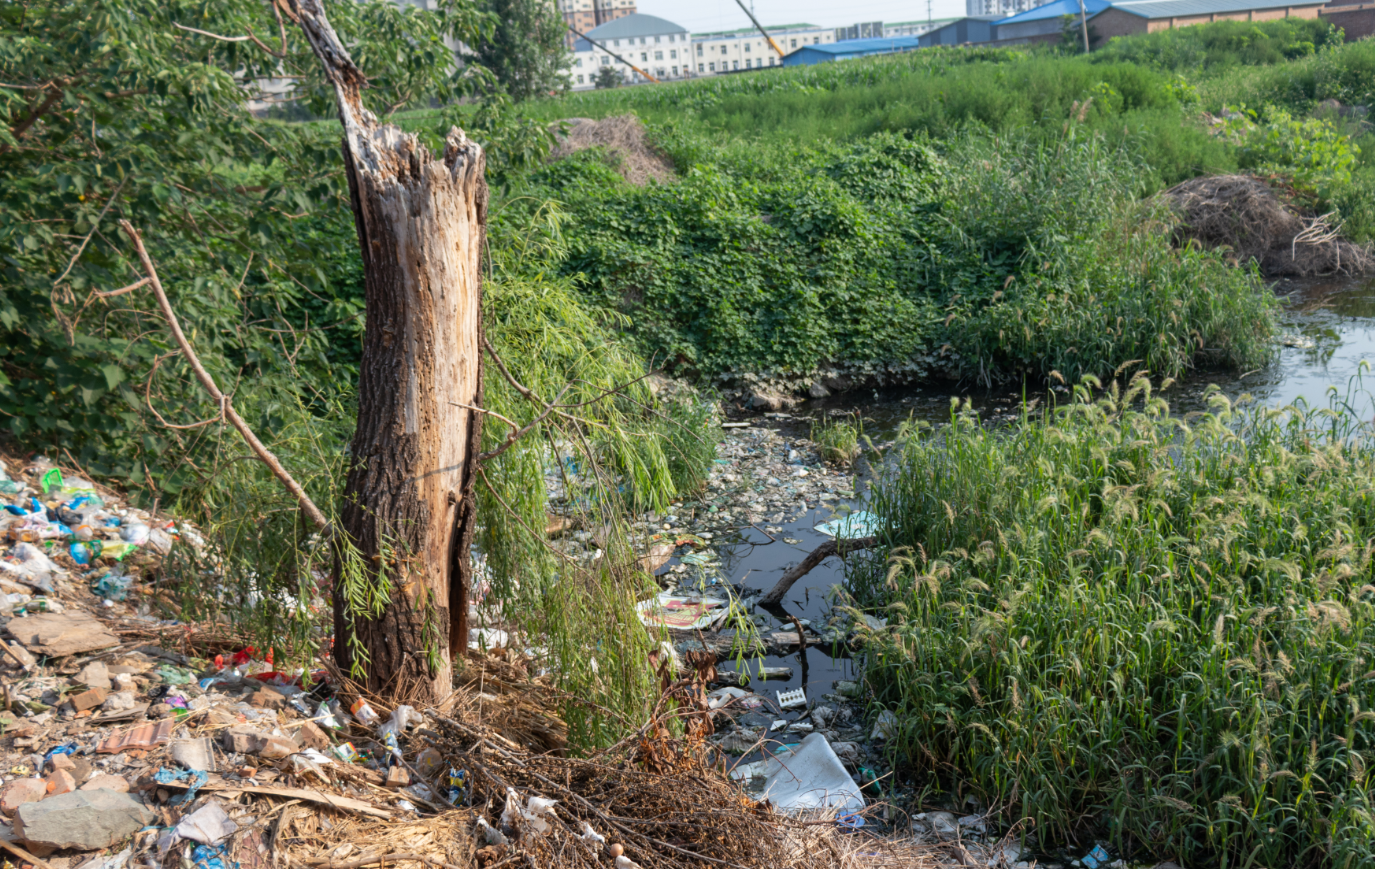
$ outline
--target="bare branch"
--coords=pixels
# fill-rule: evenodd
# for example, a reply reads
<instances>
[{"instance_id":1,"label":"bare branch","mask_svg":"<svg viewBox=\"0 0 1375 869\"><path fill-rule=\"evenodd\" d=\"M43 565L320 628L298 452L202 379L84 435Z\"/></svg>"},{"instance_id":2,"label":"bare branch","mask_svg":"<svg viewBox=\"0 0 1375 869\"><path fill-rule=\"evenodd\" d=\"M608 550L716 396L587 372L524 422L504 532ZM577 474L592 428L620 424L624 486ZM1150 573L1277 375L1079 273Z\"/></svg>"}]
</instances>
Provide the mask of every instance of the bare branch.
<instances>
[{"instance_id":1,"label":"bare branch","mask_svg":"<svg viewBox=\"0 0 1375 869\"><path fill-rule=\"evenodd\" d=\"M492 416L500 420L513 430L519 429L518 425L507 417L500 413L492 410L468 404L456 402L449 402L450 405L467 409L490 416Z\"/></svg>"},{"instance_id":2,"label":"bare branch","mask_svg":"<svg viewBox=\"0 0 1375 869\"><path fill-rule=\"evenodd\" d=\"M149 284L151 282L146 276L134 283L118 289L110 291L95 291L94 296L98 298L109 298L125 294L133 291Z\"/></svg>"},{"instance_id":3,"label":"bare branch","mask_svg":"<svg viewBox=\"0 0 1375 869\"><path fill-rule=\"evenodd\" d=\"M119 220L120 226L133 243L172 334L200 383L210 396L220 404L224 415L243 437L250 447L297 500L305 514L320 531L330 532L330 523L304 490L251 430L216 385L212 377L204 368L184 335L139 234L127 220Z\"/></svg>"},{"instance_id":4,"label":"bare branch","mask_svg":"<svg viewBox=\"0 0 1375 869\"><path fill-rule=\"evenodd\" d=\"M871 548L879 544L876 536L845 540L828 540L814 550L798 565L785 573L770 591L759 600L760 605L773 605L779 603L784 595L795 582L820 564L828 557L838 554L843 555L852 551Z\"/></svg>"},{"instance_id":5,"label":"bare branch","mask_svg":"<svg viewBox=\"0 0 1375 869\"><path fill-rule=\"evenodd\" d=\"M59 88L52 88L43 102L28 113L26 117L19 121L10 131L12 136L16 140L22 138L29 128L41 118L56 103L62 98L64 91ZM6 153L12 147L7 144L0 144L0 154Z\"/></svg>"},{"instance_id":6,"label":"bare branch","mask_svg":"<svg viewBox=\"0 0 1375 869\"><path fill-rule=\"evenodd\" d=\"M69 274L92 237L98 230L101 222L117 198L127 180L127 176L119 184L106 203L93 223L91 231L84 238L61 275L54 282L54 288Z\"/></svg>"},{"instance_id":7,"label":"bare branch","mask_svg":"<svg viewBox=\"0 0 1375 869\"><path fill-rule=\"evenodd\" d=\"M542 413L526 425L517 429L509 420L505 420L512 429L503 443L493 450L481 454L475 459L479 462L484 462L495 458L502 454L517 441L532 430L552 413L558 413L557 401L571 388L571 384L563 389L556 398L554 403L548 404Z\"/></svg>"},{"instance_id":8,"label":"bare branch","mask_svg":"<svg viewBox=\"0 0 1375 869\"><path fill-rule=\"evenodd\" d=\"M221 41L234 43L250 41L272 56L279 58L285 58L285 39L283 35L283 48L281 52L273 49L257 38L250 28L246 36L225 36L194 28L173 22L173 26L179 29Z\"/></svg>"},{"instance_id":9,"label":"bare branch","mask_svg":"<svg viewBox=\"0 0 1375 869\"><path fill-rule=\"evenodd\" d=\"M204 36L221 41L230 42L242 42L250 40L248 36L244 36L230 37L216 34L202 30L185 26L179 23L173 22L173 26L179 29Z\"/></svg>"},{"instance_id":10,"label":"bare branch","mask_svg":"<svg viewBox=\"0 0 1375 869\"><path fill-rule=\"evenodd\" d=\"M499 369L505 378L519 394L540 404L547 407L548 405L537 397L533 392L518 382L507 368L504 362L484 335L483 340L483 346L496 363Z\"/></svg>"}]
</instances>

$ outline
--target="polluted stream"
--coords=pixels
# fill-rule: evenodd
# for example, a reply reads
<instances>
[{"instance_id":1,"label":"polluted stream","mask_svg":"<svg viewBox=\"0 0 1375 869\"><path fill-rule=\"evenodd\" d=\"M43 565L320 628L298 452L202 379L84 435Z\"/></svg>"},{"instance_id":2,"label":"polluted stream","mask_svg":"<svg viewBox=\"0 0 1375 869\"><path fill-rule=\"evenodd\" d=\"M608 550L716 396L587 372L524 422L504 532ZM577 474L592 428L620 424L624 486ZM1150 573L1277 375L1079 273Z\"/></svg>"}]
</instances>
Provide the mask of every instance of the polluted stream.
<instances>
[{"instance_id":1,"label":"polluted stream","mask_svg":"<svg viewBox=\"0 0 1375 869\"><path fill-rule=\"evenodd\" d=\"M904 422L948 423L953 399L968 400L989 425L1017 418L1023 397L1021 389L963 389L951 387L870 390L802 403L790 412L740 416L726 431L708 490L641 528L665 535L702 535L698 546L682 547L658 572L662 584L712 595L731 585L771 652L762 656L730 657L719 664L721 671L743 670L751 677L747 688L766 699L765 705L738 713L717 744L741 770L773 751L798 744L814 726L799 722L820 705L839 709L844 720L832 720L826 736L857 746L858 756L842 757L861 784L883 768L882 741L873 739L862 702L844 696L863 668L850 656L840 635L825 634L845 578L841 559L833 555L796 581L777 607L756 606L759 596L830 537L818 529L848 512L865 510L865 493L874 473L871 448L850 469L827 465L808 438L812 425L830 416L862 420L865 436L872 445L890 442ZM1200 372L1181 381L1162 394L1176 414L1205 409L1214 387L1233 401L1246 397L1270 407L1304 402L1310 407L1328 407L1333 391L1364 419L1370 420L1375 404L1359 382L1365 365L1375 363L1375 280L1343 278L1277 282L1272 288L1286 306L1277 360L1263 369L1246 372ZM824 641L799 650L774 641L797 630L793 616ZM803 689L808 706L779 710L778 693ZM701 646L699 641L679 640L680 652Z\"/></svg>"}]
</instances>

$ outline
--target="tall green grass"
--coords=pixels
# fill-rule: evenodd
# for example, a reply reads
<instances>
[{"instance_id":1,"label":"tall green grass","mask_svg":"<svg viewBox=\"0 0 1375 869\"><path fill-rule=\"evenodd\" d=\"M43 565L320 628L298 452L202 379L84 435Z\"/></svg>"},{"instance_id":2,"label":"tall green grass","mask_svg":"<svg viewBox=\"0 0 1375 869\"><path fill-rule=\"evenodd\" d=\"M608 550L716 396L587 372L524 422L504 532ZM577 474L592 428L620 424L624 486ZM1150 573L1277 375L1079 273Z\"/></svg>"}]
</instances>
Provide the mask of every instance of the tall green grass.
<instances>
[{"instance_id":1,"label":"tall green grass","mask_svg":"<svg viewBox=\"0 0 1375 869\"><path fill-rule=\"evenodd\" d=\"M754 75L717 78L657 87L639 87L580 94L536 104L529 110L548 121L564 117L600 117L631 112L651 123L681 123L688 116L694 129L710 131L714 139L737 138L760 150L827 141L852 141L886 131L942 139L970 127L1055 141L1070 116L1082 113L1082 123L1114 144L1127 143L1144 156L1151 190L1204 172L1229 171L1236 165L1227 147L1184 116L1193 107L1191 90L1179 88L1179 77L1132 63L1101 63L1078 57L1027 54L1005 49L942 49L878 59L761 71Z\"/></svg>"},{"instance_id":2,"label":"tall green grass","mask_svg":"<svg viewBox=\"0 0 1375 869\"><path fill-rule=\"evenodd\" d=\"M948 428L914 437L904 446L896 475L876 484L873 508L890 523L891 560L850 563L850 582L861 599L890 615L889 627L872 635L865 672L879 705L896 710L901 726L892 747L907 773L932 790L977 795L1009 822L1025 818L1043 847L1103 837L1134 858L1223 867L1369 867L1375 859L1370 772L1375 754L1375 433L1340 401L1331 410L1238 408L1214 394L1211 412L1175 418L1143 377L1094 397L1086 380L1066 406L1027 413L1008 429L986 429L967 408L957 409Z\"/></svg>"},{"instance_id":3,"label":"tall green grass","mask_svg":"<svg viewBox=\"0 0 1375 869\"><path fill-rule=\"evenodd\" d=\"M1342 43L1338 29L1323 19L1304 19L1295 17L1262 22L1220 21L1206 25L1175 28L1149 33L1115 38L1091 56L1098 62L1123 62L1194 75L1219 75L1243 66L1271 66L1309 56Z\"/></svg>"}]
</instances>

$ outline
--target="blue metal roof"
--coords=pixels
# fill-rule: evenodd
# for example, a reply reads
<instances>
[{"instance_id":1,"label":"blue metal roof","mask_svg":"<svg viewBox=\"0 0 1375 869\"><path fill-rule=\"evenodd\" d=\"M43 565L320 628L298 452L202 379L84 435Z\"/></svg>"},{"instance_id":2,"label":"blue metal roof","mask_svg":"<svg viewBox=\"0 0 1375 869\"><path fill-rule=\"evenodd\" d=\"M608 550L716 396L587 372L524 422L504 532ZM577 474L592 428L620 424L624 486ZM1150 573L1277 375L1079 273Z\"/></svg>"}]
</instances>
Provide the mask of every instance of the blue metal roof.
<instances>
[{"instance_id":1,"label":"blue metal roof","mask_svg":"<svg viewBox=\"0 0 1375 869\"><path fill-rule=\"evenodd\" d=\"M998 21L998 25L1016 24L1047 19L1080 14L1079 0L1054 0L1043 5ZM1110 3L1106 0L1083 0L1085 10L1090 16L1102 11L1112 5L1123 5Z\"/></svg>"},{"instance_id":2,"label":"blue metal roof","mask_svg":"<svg viewBox=\"0 0 1375 869\"><path fill-rule=\"evenodd\" d=\"M1128 2L1117 2L1110 4L1113 8L1148 19L1158 19L1230 13L1275 8L1325 5L1319 0L1128 0Z\"/></svg>"},{"instance_id":3,"label":"blue metal roof","mask_svg":"<svg viewBox=\"0 0 1375 869\"><path fill-rule=\"evenodd\" d=\"M800 47L797 52L807 51L818 52L839 56L858 54L882 53L914 49L918 47L918 37L909 36L844 40L833 43L817 44Z\"/></svg>"}]
</instances>

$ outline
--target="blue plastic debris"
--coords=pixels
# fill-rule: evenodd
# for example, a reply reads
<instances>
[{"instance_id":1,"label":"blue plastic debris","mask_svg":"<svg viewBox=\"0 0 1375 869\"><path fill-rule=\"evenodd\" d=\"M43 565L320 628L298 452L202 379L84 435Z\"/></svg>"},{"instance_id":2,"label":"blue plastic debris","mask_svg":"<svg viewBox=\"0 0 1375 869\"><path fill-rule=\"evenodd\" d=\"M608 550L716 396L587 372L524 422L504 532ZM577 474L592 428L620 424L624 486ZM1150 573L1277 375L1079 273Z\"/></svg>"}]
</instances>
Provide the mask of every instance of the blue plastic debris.
<instances>
[{"instance_id":1,"label":"blue plastic debris","mask_svg":"<svg viewBox=\"0 0 1375 869\"><path fill-rule=\"evenodd\" d=\"M154 779L161 784L169 784L177 782L185 778L189 778L188 789L184 794L170 798L167 803L174 804L188 803L194 799L199 789L208 782L208 772L200 770L173 770L164 768L157 771Z\"/></svg>"},{"instance_id":2,"label":"blue plastic debris","mask_svg":"<svg viewBox=\"0 0 1375 869\"><path fill-rule=\"evenodd\" d=\"M1091 852L1082 859L1083 865L1089 869L1098 869L1110 862L1111 858L1107 851L1100 845L1095 845Z\"/></svg>"},{"instance_id":3,"label":"blue plastic debris","mask_svg":"<svg viewBox=\"0 0 1375 869\"><path fill-rule=\"evenodd\" d=\"M450 805L457 805L462 801L466 800L467 788L467 771L450 768L448 778L447 798Z\"/></svg>"},{"instance_id":4,"label":"blue plastic debris","mask_svg":"<svg viewBox=\"0 0 1375 869\"><path fill-rule=\"evenodd\" d=\"M217 846L199 845L193 849L191 857L196 869L227 869L226 864L223 858L227 850L227 844L222 844ZM239 865L235 862L234 866Z\"/></svg>"}]
</instances>

